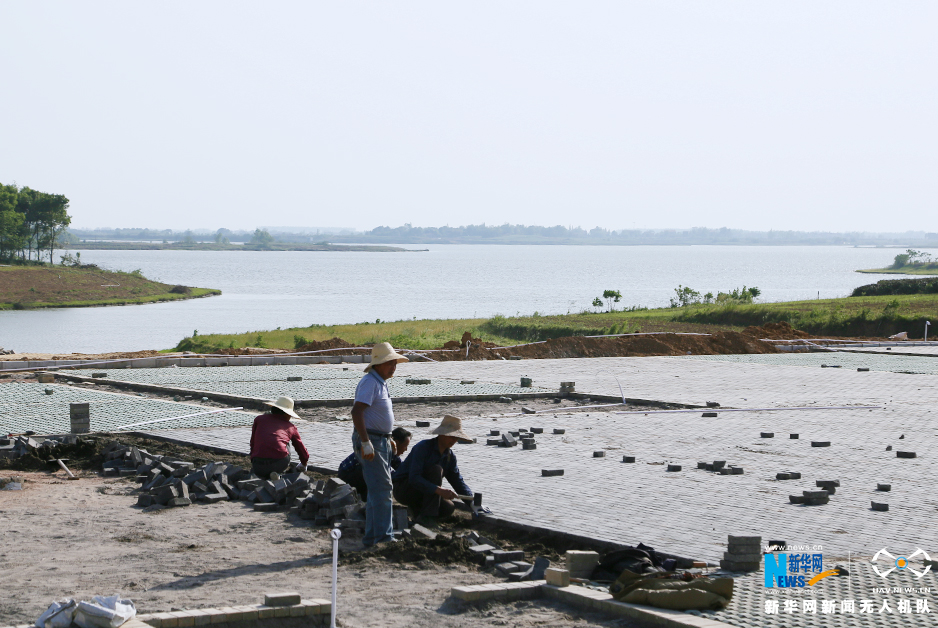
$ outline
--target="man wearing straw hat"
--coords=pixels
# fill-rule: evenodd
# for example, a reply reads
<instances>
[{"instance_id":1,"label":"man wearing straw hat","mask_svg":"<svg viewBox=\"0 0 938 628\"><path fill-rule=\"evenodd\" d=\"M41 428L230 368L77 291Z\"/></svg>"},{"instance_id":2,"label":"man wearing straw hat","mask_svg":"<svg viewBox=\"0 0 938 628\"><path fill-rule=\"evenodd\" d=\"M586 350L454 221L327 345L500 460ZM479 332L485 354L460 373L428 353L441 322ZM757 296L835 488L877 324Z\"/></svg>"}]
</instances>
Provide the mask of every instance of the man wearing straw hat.
<instances>
[{"instance_id":1,"label":"man wearing straw hat","mask_svg":"<svg viewBox=\"0 0 938 628\"><path fill-rule=\"evenodd\" d=\"M357 387L351 414L354 426L352 438L353 450L361 464L368 495L366 506L366 525L363 544L367 547L380 543L393 541L393 505L390 466L392 451L390 440L393 429L394 417L387 382L393 375L399 362L407 362L407 358L395 352L389 342L375 344L372 350L371 361Z\"/></svg>"},{"instance_id":2,"label":"man wearing straw hat","mask_svg":"<svg viewBox=\"0 0 938 628\"><path fill-rule=\"evenodd\" d=\"M472 498L473 493L461 476L452 448L457 442L472 443L472 439L461 430L461 418L446 415L438 427L430 433L437 436L418 443L394 474L393 481L394 489L393 493L398 502L412 508L417 514L417 523L428 526L437 526L438 518L451 516L455 509L454 500L458 497ZM444 477L455 491L443 488L442 484Z\"/></svg>"},{"instance_id":3,"label":"man wearing straw hat","mask_svg":"<svg viewBox=\"0 0 938 628\"><path fill-rule=\"evenodd\" d=\"M271 412L256 417L253 424L250 442L250 456L253 472L262 479L286 472L290 462L289 445L291 441L300 459L300 470L304 470L310 456L300 437L298 430L290 419L299 417L294 411L294 402L291 397L281 396L276 401L265 404L271 407Z\"/></svg>"}]
</instances>

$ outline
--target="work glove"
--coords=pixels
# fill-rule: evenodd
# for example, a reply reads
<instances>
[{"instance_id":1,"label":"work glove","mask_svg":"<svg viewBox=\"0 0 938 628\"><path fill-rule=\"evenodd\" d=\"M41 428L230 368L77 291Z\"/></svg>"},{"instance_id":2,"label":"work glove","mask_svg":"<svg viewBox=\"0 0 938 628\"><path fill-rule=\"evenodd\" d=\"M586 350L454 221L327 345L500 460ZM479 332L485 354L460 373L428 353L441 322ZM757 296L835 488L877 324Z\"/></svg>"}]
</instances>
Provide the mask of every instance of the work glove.
<instances>
[{"instance_id":1,"label":"work glove","mask_svg":"<svg viewBox=\"0 0 938 628\"><path fill-rule=\"evenodd\" d=\"M307 468L305 464L299 464L295 469L296 472L306 472Z\"/></svg>"},{"instance_id":2,"label":"work glove","mask_svg":"<svg viewBox=\"0 0 938 628\"><path fill-rule=\"evenodd\" d=\"M363 441L361 447L362 456L365 460L369 461L373 460L375 456L375 451L373 446L370 441Z\"/></svg>"}]
</instances>

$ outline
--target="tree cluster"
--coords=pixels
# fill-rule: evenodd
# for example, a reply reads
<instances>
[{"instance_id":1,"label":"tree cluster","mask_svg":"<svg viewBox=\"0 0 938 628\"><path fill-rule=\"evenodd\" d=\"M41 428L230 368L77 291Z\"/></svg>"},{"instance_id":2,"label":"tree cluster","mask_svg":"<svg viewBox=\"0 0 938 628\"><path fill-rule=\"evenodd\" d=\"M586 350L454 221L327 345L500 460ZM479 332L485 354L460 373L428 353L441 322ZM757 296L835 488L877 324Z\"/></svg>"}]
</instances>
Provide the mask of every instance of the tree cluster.
<instances>
[{"instance_id":1,"label":"tree cluster","mask_svg":"<svg viewBox=\"0 0 938 628\"><path fill-rule=\"evenodd\" d=\"M68 226L72 218L67 212L69 201L64 195L41 192L27 187L19 187L15 184L7 185L0 183L0 261L41 261L47 254L49 263L53 263L53 251L59 246Z\"/></svg>"}]
</instances>

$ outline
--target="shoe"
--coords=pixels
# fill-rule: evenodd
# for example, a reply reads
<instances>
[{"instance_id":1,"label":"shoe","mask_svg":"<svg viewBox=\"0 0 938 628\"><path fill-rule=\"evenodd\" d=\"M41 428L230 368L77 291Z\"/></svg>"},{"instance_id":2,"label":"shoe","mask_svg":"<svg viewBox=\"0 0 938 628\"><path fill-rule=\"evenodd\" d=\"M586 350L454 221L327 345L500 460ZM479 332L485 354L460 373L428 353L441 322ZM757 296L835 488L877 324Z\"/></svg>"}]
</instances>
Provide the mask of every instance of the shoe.
<instances>
[{"instance_id":1,"label":"shoe","mask_svg":"<svg viewBox=\"0 0 938 628\"><path fill-rule=\"evenodd\" d=\"M435 528L439 527L439 522L437 517L427 516L419 516L414 522L428 528Z\"/></svg>"},{"instance_id":2,"label":"shoe","mask_svg":"<svg viewBox=\"0 0 938 628\"><path fill-rule=\"evenodd\" d=\"M276 482L277 481L281 478L280 474L279 474L275 472L271 472L269 476L270 481Z\"/></svg>"}]
</instances>

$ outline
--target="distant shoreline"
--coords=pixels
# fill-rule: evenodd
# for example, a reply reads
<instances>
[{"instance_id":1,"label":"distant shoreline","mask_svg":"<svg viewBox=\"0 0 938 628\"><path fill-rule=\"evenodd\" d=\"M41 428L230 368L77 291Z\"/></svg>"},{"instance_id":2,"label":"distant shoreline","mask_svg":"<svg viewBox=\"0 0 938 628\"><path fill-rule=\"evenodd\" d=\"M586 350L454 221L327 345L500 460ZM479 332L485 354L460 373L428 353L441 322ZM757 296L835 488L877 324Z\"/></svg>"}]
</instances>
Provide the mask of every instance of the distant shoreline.
<instances>
[{"instance_id":1,"label":"distant shoreline","mask_svg":"<svg viewBox=\"0 0 938 628\"><path fill-rule=\"evenodd\" d=\"M871 269L865 269L857 270L858 273L879 274L915 275L932 276L938 275L938 269L930 269L904 267L899 269L893 268Z\"/></svg>"},{"instance_id":2,"label":"distant shoreline","mask_svg":"<svg viewBox=\"0 0 938 628\"><path fill-rule=\"evenodd\" d=\"M325 251L352 252L427 252L429 249L409 249L398 247L382 245L305 244L299 243L276 243L269 245L229 245L210 243L178 243L110 242L82 242L70 244L62 247L67 250L165 250L188 251Z\"/></svg>"}]
</instances>

